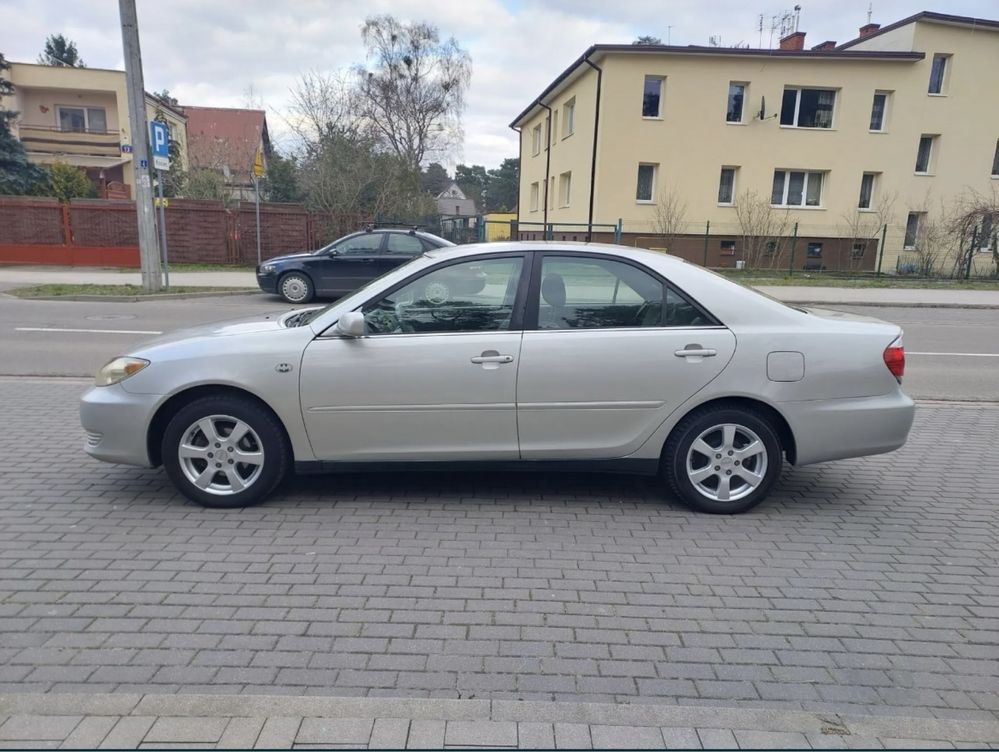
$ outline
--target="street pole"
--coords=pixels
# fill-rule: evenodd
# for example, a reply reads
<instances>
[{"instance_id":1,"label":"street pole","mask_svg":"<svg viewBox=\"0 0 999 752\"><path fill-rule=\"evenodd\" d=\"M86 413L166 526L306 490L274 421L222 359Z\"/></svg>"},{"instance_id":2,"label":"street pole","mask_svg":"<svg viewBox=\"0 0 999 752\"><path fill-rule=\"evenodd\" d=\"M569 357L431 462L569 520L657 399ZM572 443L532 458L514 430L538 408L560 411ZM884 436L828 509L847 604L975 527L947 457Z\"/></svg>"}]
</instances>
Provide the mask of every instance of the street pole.
<instances>
[{"instance_id":1,"label":"street pole","mask_svg":"<svg viewBox=\"0 0 999 752\"><path fill-rule=\"evenodd\" d=\"M259 267L261 263L261 244L260 221L260 206L259 183L259 177L254 176L255 196L256 233L257 266Z\"/></svg>"},{"instance_id":2,"label":"street pole","mask_svg":"<svg viewBox=\"0 0 999 752\"><path fill-rule=\"evenodd\" d=\"M135 179L135 197L138 227L140 265L143 289L147 292L158 292L162 285L149 164L147 125L145 113L145 97L135 0L119 0L119 6L125 67L130 129L133 152L133 164Z\"/></svg>"},{"instance_id":3,"label":"street pole","mask_svg":"<svg viewBox=\"0 0 999 752\"><path fill-rule=\"evenodd\" d=\"M165 218L165 203L164 199L162 171L158 169L156 172L157 178L159 201L159 221L164 281L164 288L169 290L169 270L167 244L167 238Z\"/></svg>"},{"instance_id":4,"label":"street pole","mask_svg":"<svg viewBox=\"0 0 999 752\"><path fill-rule=\"evenodd\" d=\"M708 252L710 233L710 220L706 221L706 225L704 237L703 260L702 266L707 269L708 263Z\"/></svg>"},{"instance_id":5,"label":"street pole","mask_svg":"<svg viewBox=\"0 0 999 752\"><path fill-rule=\"evenodd\" d=\"M790 250L790 259L788 272L789 276L793 276L795 251L798 233L798 222L794 223L793 233Z\"/></svg>"},{"instance_id":6,"label":"street pole","mask_svg":"<svg viewBox=\"0 0 999 752\"><path fill-rule=\"evenodd\" d=\"M883 226L881 236L881 241L878 248L878 252L876 272L876 276L880 279L882 270L882 263L884 255L885 246L887 229L887 222Z\"/></svg>"}]
</instances>

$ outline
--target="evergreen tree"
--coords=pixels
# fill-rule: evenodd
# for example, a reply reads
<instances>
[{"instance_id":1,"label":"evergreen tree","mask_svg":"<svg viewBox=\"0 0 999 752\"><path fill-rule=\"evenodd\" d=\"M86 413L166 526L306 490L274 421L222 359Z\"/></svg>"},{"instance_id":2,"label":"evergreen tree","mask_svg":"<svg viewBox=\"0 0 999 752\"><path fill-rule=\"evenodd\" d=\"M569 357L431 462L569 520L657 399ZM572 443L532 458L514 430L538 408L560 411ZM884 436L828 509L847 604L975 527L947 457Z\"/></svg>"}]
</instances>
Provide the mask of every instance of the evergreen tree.
<instances>
[{"instance_id":1,"label":"evergreen tree","mask_svg":"<svg viewBox=\"0 0 999 752\"><path fill-rule=\"evenodd\" d=\"M24 194L36 192L46 182L47 176L45 171L28 161L22 143L11 134L11 126L18 113L12 110L0 109L0 194ZM10 66L0 52L0 99L11 96L14 92L14 85L3 76Z\"/></svg>"},{"instance_id":2,"label":"evergreen tree","mask_svg":"<svg viewBox=\"0 0 999 752\"><path fill-rule=\"evenodd\" d=\"M47 36L44 48L38 59L39 64L63 67L76 67L83 68L87 66L79 56L75 43L61 34Z\"/></svg>"}]
</instances>

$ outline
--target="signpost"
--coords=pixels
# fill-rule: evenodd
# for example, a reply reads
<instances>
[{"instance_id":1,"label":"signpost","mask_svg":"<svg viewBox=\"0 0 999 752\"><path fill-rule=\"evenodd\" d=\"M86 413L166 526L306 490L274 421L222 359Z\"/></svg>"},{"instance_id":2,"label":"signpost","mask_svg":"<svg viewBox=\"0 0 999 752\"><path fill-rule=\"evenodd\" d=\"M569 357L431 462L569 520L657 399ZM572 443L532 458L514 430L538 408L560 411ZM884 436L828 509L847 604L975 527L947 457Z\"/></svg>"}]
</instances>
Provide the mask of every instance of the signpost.
<instances>
[{"instance_id":1,"label":"signpost","mask_svg":"<svg viewBox=\"0 0 999 752\"><path fill-rule=\"evenodd\" d=\"M163 194L163 171L169 171L170 167L169 152L169 133L167 125L161 121L153 120L149 122L151 154L157 177L159 200L160 239L164 278L164 287L169 291L169 271L166 232L165 217L165 208L166 204Z\"/></svg>"},{"instance_id":2,"label":"signpost","mask_svg":"<svg viewBox=\"0 0 999 752\"><path fill-rule=\"evenodd\" d=\"M264 175L264 168L262 152L258 149L255 154L253 169L255 192L256 232L257 266L261 265L261 245L260 222L260 209L259 204L260 200L259 187L259 181Z\"/></svg>"}]
</instances>

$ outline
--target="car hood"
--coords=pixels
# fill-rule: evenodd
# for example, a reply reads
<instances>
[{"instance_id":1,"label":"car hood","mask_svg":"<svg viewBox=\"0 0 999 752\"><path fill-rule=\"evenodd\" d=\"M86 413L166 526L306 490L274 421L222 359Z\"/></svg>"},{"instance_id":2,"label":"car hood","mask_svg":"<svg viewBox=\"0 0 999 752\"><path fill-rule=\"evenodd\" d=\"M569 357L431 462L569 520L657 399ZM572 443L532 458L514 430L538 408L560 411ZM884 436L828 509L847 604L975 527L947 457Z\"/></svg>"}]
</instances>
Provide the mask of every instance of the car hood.
<instances>
[{"instance_id":1,"label":"car hood","mask_svg":"<svg viewBox=\"0 0 999 752\"><path fill-rule=\"evenodd\" d=\"M285 329L284 321L292 311L284 311L276 313L262 314L230 320L216 322L172 331L142 342L139 346L139 350L171 344L186 340L227 337Z\"/></svg>"},{"instance_id":2,"label":"car hood","mask_svg":"<svg viewBox=\"0 0 999 752\"><path fill-rule=\"evenodd\" d=\"M277 263L299 259L306 258L314 255L314 253L309 251L296 252L298 253L287 254L270 258L263 261L261 265L272 263Z\"/></svg>"}]
</instances>

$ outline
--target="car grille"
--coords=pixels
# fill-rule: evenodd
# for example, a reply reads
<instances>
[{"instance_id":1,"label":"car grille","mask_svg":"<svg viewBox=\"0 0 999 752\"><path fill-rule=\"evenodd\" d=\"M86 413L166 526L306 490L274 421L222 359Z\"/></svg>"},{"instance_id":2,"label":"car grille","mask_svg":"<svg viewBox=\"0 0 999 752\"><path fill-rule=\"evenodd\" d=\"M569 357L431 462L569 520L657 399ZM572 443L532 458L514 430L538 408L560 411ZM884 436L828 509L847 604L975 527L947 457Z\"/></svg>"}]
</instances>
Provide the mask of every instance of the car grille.
<instances>
[{"instance_id":1,"label":"car grille","mask_svg":"<svg viewBox=\"0 0 999 752\"><path fill-rule=\"evenodd\" d=\"M92 448L97 447L103 439L103 434L98 432L86 431L86 446Z\"/></svg>"}]
</instances>

